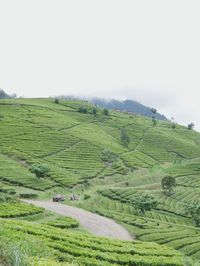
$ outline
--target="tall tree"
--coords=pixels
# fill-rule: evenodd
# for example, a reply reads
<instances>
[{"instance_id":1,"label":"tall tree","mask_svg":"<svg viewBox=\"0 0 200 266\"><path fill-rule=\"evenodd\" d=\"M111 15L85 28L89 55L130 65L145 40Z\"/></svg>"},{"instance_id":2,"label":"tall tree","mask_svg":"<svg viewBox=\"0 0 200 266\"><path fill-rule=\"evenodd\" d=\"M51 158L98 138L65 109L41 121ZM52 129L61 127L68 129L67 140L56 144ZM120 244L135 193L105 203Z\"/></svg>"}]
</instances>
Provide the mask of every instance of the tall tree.
<instances>
[{"instance_id":1,"label":"tall tree","mask_svg":"<svg viewBox=\"0 0 200 266\"><path fill-rule=\"evenodd\" d=\"M170 176L166 176L162 178L161 185L162 188L164 193L165 194L169 196L172 194L173 194L174 189L176 186L176 179L174 177Z\"/></svg>"},{"instance_id":2,"label":"tall tree","mask_svg":"<svg viewBox=\"0 0 200 266\"><path fill-rule=\"evenodd\" d=\"M192 123L189 123L187 127L189 130L193 130L195 125L194 125L193 121Z\"/></svg>"}]
</instances>

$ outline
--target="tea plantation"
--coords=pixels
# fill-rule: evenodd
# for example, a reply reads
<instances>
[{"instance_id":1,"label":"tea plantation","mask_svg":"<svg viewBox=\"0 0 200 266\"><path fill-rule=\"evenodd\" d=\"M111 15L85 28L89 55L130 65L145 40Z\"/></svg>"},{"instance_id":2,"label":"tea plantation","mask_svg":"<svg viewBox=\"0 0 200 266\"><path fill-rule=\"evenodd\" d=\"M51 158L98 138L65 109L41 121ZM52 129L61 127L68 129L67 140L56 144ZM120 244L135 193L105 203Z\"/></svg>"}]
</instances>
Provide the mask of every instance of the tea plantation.
<instances>
[{"instance_id":1,"label":"tea plantation","mask_svg":"<svg viewBox=\"0 0 200 266\"><path fill-rule=\"evenodd\" d=\"M200 228L195 226L191 214L187 213L187 206L193 202L200 203L200 134L179 125L172 129L170 121L158 121L156 126L152 125L151 119L127 113L110 111L107 113L102 109L84 101L60 100L56 103L53 98L47 99L10 99L0 100L0 237L1 241L0 250L0 261L4 265L121 265L155 266L199 265L200 259ZM123 225L135 237L137 241L122 241L95 237L81 230L77 221L70 218L62 218L46 212L42 209L22 202L20 198L30 198L49 199L57 193L65 195L67 203L110 217ZM139 212L135 206L135 200L139 197L153 197L157 203L153 208L143 213ZM161 179L167 175L174 177L177 185L169 196L161 189ZM78 201L69 201L71 193L78 195Z\"/></svg>"}]
</instances>

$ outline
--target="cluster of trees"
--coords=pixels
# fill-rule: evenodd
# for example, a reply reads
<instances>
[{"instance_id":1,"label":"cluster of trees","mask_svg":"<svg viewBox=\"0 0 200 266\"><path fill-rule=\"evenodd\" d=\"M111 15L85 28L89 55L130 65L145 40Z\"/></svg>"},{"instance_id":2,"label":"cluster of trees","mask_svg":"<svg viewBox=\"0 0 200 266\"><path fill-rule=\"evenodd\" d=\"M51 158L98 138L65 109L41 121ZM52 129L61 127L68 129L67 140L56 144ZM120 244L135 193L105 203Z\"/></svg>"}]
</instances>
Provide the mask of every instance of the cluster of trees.
<instances>
[{"instance_id":1,"label":"cluster of trees","mask_svg":"<svg viewBox=\"0 0 200 266\"><path fill-rule=\"evenodd\" d=\"M102 153L102 160L105 162L111 163L117 160L118 159L118 155L109 150L104 150Z\"/></svg>"},{"instance_id":2,"label":"cluster of trees","mask_svg":"<svg viewBox=\"0 0 200 266\"><path fill-rule=\"evenodd\" d=\"M78 112L86 114L89 113L91 113L96 116L97 114L97 108L92 108L92 111L89 112L88 108L83 106L81 106L80 108L79 106ZM122 130L121 131L121 140L124 145L127 146L129 142L129 138L127 133L125 129L124 129ZM150 108L150 109L152 116L152 125L154 128L157 124L157 120L156 117L158 113L156 108ZM0 89L0 98L11 98L12 96L10 96L4 92L4 91ZM176 122L175 124L174 119L172 116L171 121L171 128L174 129L176 128ZM189 130L193 130L195 125L194 124L192 121L191 123L189 123L187 127ZM109 116L109 110L106 108L104 108L103 111L103 115ZM59 104L59 98L55 98L54 101L57 104ZM165 119L164 115L162 119L165 120L166 118ZM16 95L15 95L12 97L16 97Z\"/></svg>"},{"instance_id":3,"label":"cluster of trees","mask_svg":"<svg viewBox=\"0 0 200 266\"><path fill-rule=\"evenodd\" d=\"M140 214L144 215L146 211L151 211L151 210L156 208L158 204L158 202L154 197L147 194L140 194L142 195L135 196L135 197L132 202L133 205L138 212Z\"/></svg>"},{"instance_id":4,"label":"cluster of trees","mask_svg":"<svg viewBox=\"0 0 200 266\"><path fill-rule=\"evenodd\" d=\"M49 176L49 170L48 166L41 164L40 165L36 165L32 166L32 169L31 167L30 171L35 174L38 178L43 178Z\"/></svg>"},{"instance_id":5,"label":"cluster of trees","mask_svg":"<svg viewBox=\"0 0 200 266\"><path fill-rule=\"evenodd\" d=\"M156 112L157 114L157 109L153 108L151 108L151 111L153 115L152 116L152 124L154 128L157 124L157 121L155 117Z\"/></svg>"},{"instance_id":6,"label":"cluster of trees","mask_svg":"<svg viewBox=\"0 0 200 266\"><path fill-rule=\"evenodd\" d=\"M93 107L91 111L89 111L87 107L81 106L80 108L79 106L78 112L86 114L89 113L93 114L95 117L97 114L97 108ZM102 113L104 114L102 115L108 116L109 114L109 110L104 108Z\"/></svg>"},{"instance_id":7,"label":"cluster of trees","mask_svg":"<svg viewBox=\"0 0 200 266\"><path fill-rule=\"evenodd\" d=\"M163 177L161 181L161 186L163 191L165 195L169 196L173 194L174 192L174 188L175 188L177 184L176 183L176 179L173 177L168 175L164 177Z\"/></svg>"}]
</instances>

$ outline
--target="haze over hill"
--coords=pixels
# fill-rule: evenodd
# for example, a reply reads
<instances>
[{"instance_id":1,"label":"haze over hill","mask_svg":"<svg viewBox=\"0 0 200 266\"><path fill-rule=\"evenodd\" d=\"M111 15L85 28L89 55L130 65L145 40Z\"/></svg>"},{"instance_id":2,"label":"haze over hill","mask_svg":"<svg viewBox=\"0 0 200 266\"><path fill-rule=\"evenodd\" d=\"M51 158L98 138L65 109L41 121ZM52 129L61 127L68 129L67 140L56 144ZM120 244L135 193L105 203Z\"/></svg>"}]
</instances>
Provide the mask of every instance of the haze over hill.
<instances>
[{"instance_id":1,"label":"haze over hill","mask_svg":"<svg viewBox=\"0 0 200 266\"><path fill-rule=\"evenodd\" d=\"M98 98L92 98L90 101L94 104L98 106L108 108L108 109L124 111L131 112L137 114L139 114L145 116L150 117L154 116L157 119L161 120L165 120L167 119L165 116L158 113L152 114L151 108L144 105L136 101L128 99L123 101L121 101L114 99L109 100Z\"/></svg>"}]
</instances>

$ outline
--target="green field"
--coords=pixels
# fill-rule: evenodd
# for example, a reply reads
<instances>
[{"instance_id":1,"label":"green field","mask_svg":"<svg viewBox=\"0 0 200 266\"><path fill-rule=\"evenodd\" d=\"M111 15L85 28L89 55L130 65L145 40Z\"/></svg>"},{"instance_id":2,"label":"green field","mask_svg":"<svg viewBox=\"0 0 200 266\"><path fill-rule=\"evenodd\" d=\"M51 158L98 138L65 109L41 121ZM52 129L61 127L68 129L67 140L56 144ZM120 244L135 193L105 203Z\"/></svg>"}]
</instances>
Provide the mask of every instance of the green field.
<instances>
[{"instance_id":1,"label":"green field","mask_svg":"<svg viewBox=\"0 0 200 266\"><path fill-rule=\"evenodd\" d=\"M195 263L187 265L197 265L200 260L200 229L194 226L190 215L186 214L185 206L194 200L198 202L200 197L200 134L179 125L172 129L169 121L158 121L157 125L153 128L151 119L140 116L110 111L108 115L104 115L102 109L97 107L97 115L92 114L94 106L84 101L60 100L58 104L54 103L54 99L16 99L0 100L0 194L2 199L0 205L0 217L9 219L1 219L1 229L5 239L11 233L13 242L20 237L26 241L28 233L32 242L46 240L48 252L43 246L40 259L46 258L51 254L49 265L74 262L83 265L184 265L182 258L177 251L193 259ZM19 197L48 199L56 193L64 194L67 198L66 202L112 218L125 226L137 239L146 242L120 242L90 237L77 229L77 222L64 220L59 217L45 217L43 210L18 201ZM151 195L158 201L157 207L143 214L139 214L134 207L134 198L141 195ZM161 190L161 180L166 175L175 176L177 184L174 195L166 196ZM121 139L121 129L125 129L130 140L128 145L124 145ZM33 169L37 167L45 167L48 171L42 176L38 177ZM75 202L68 201L71 193L76 193L79 197L79 201ZM37 259L36 251L27 255L33 261ZM78 112L80 107L86 107L89 112L85 113ZM53 239L59 234L62 238ZM33 222L23 222L29 219ZM79 238L84 239L80 244Z\"/></svg>"}]
</instances>

